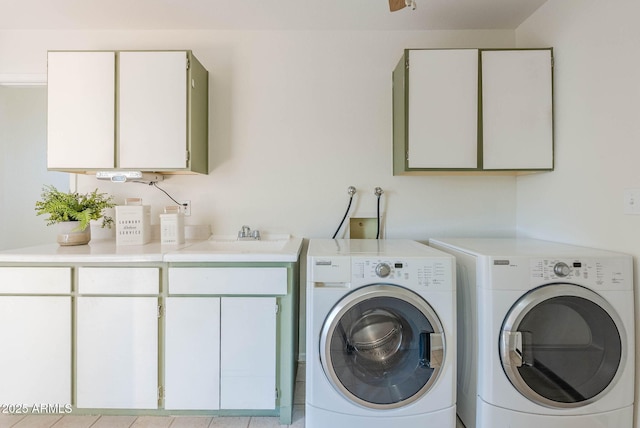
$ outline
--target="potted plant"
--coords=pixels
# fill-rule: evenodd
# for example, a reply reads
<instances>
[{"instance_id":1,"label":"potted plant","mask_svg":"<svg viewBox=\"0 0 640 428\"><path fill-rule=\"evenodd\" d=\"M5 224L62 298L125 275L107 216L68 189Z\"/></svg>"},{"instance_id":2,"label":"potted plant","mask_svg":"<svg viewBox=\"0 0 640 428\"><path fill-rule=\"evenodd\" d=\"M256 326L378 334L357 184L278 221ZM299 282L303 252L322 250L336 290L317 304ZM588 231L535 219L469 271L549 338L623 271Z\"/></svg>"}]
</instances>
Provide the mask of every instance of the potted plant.
<instances>
[{"instance_id":1,"label":"potted plant","mask_svg":"<svg viewBox=\"0 0 640 428\"><path fill-rule=\"evenodd\" d=\"M37 215L48 214L47 225L59 224L59 230L57 241L60 245L76 245L87 244L91 238L89 225L91 220L98 220L102 218L102 227L111 227L114 221L112 217L104 215L103 210L115 206L112 196L108 196L104 193L98 193L98 188L90 193L82 194L75 192L61 192L51 185L43 186L43 191L41 195L41 200L36 202L35 207Z\"/></svg>"}]
</instances>

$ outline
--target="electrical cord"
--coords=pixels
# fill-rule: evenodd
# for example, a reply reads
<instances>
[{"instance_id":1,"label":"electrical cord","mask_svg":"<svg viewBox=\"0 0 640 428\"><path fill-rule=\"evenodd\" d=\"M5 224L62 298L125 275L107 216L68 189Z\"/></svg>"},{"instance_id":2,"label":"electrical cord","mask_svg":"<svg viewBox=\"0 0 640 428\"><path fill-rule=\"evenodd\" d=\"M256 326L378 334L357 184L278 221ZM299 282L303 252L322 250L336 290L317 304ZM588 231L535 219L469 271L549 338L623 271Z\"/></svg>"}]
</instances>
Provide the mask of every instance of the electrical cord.
<instances>
[{"instance_id":1,"label":"electrical cord","mask_svg":"<svg viewBox=\"0 0 640 428\"><path fill-rule=\"evenodd\" d=\"M348 205L344 215L341 221L332 238L333 239L335 239L347 216L349 212L350 208L352 204L353 198L356 192L356 188L352 186L351 185L348 189L348 193L350 197Z\"/></svg>"},{"instance_id":2,"label":"electrical cord","mask_svg":"<svg viewBox=\"0 0 640 428\"><path fill-rule=\"evenodd\" d=\"M188 204L183 204L179 202L175 199L166 191L158 186L156 182L152 182L147 185L152 186L153 186L164 193L167 196L175 203L179 206L183 206L184 207L188 206Z\"/></svg>"}]
</instances>

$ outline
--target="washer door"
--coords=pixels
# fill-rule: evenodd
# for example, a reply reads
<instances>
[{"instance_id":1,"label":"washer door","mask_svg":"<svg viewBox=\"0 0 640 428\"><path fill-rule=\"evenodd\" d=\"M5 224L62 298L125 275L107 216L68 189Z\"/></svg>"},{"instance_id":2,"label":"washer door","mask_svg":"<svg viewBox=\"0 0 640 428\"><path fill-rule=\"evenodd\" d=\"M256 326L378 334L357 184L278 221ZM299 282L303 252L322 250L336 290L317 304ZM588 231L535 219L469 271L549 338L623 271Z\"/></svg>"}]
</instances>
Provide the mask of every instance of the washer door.
<instances>
[{"instance_id":1,"label":"washer door","mask_svg":"<svg viewBox=\"0 0 640 428\"><path fill-rule=\"evenodd\" d=\"M620 318L610 304L599 295L581 286L566 284L553 284L534 289L518 300L507 315L500 334L500 356L503 368L510 381L519 392L532 401L545 406L555 408L579 407L594 401L614 384L620 368L626 356L626 347L624 331Z\"/></svg>"},{"instance_id":2,"label":"washer door","mask_svg":"<svg viewBox=\"0 0 640 428\"><path fill-rule=\"evenodd\" d=\"M383 284L375 284L360 288L346 296L334 306L324 323L320 337L320 357L325 374L336 389L348 399L367 408L386 409L396 408L409 404L428 392L439 376L445 356L445 339L442 325L432 307L416 293L402 287Z\"/></svg>"}]
</instances>

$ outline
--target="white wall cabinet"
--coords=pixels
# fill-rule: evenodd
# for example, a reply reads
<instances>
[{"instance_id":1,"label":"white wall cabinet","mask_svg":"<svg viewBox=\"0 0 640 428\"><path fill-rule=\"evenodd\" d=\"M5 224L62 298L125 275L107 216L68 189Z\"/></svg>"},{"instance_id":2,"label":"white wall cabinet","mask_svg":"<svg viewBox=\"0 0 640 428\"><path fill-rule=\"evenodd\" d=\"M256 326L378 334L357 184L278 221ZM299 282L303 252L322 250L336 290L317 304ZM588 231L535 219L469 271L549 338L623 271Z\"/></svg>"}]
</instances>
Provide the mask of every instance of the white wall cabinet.
<instances>
[{"instance_id":1,"label":"white wall cabinet","mask_svg":"<svg viewBox=\"0 0 640 428\"><path fill-rule=\"evenodd\" d=\"M0 272L0 336L2 340L2 350L0 354L0 402L5 406L13 405L18 407L2 409L14 413L22 413L28 407L44 405L63 407L71 404L71 369L72 365L71 352L71 272L70 268L18 267L1 267Z\"/></svg>"},{"instance_id":2,"label":"white wall cabinet","mask_svg":"<svg viewBox=\"0 0 640 428\"><path fill-rule=\"evenodd\" d=\"M190 51L114 51L100 52L50 51L48 57L48 169L77 172L117 169L134 169L144 171L170 172L174 171L208 173L208 73Z\"/></svg>"},{"instance_id":3,"label":"white wall cabinet","mask_svg":"<svg viewBox=\"0 0 640 428\"><path fill-rule=\"evenodd\" d=\"M82 267L78 273L77 323L76 332L76 399L78 408L158 409L158 314L159 268L102 268Z\"/></svg>"},{"instance_id":4,"label":"white wall cabinet","mask_svg":"<svg viewBox=\"0 0 640 428\"><path fill-rule=\"evenodd\" d=\"M552 54L550 49L538 50L484 50L480 51L482 68L482 124L483 169L488 170L526 169L543 170L553 168L553 114L552 91Z\"/></svg>"},{"instance_id":5,"label":"white wall cabinet","mask_svg":"<svg viewBox=\"0 0 640 428\"><path fill-rule=\"evenodd\" d=\"M393 74L393 105L394 175L440 171L524 171L553 169L552 49L509 50L445 49L406 50Z\"/></svg>"}]
</instances>

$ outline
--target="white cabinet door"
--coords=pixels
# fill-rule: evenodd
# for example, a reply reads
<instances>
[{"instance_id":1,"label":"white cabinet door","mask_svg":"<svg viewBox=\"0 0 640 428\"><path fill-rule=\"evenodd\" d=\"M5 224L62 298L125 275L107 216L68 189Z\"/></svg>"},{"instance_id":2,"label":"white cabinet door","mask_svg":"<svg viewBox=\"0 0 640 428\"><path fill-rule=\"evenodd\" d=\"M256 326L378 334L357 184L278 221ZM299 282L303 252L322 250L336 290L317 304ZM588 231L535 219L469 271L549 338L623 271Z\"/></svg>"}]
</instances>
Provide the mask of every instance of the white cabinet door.
<instances>
[{"instance_id":1,"label":"white cabinet door","mask_svg":"<svg viewBox=\"0 0 640 428\"><path fill-rule=\"evenodd\" d=\"M135 168L182 169L187 167L187 55L185 51L176 52L120 52L119 57L119 107L118 111L119 131L119 163L121 168Z\"/></svg>"},{"instance_id":2,"label":"white cabinet door","mask_svg":"<svg viewBox=\"0 0 640 428\"><path fill-rule=\"evenodd\" d=\"M477 168L478 72L478 49L435 50L413 50L409 51L408 108L407 136L408 140L408 168Z\"/></svg>"},{"instance_id":3,"label":"white cabinet door","mask_svg":"<svg viewBox=\"0 0 640 428\"><path fill-rule=\"evenodd\" d=\"M80 296L77 300L77 334L76 338L77 370L76 391L78 408L157 409L158 391L158 301L156 297L90 297Z\"/></svg>"},{"instance_id":4,"label":"white cabinet door","mask_svg":"<svg viewBox=\"0 0 640 428\"><path fill-rule=\"evenodd\" d=\"M2 350L0 354L0 402L4 405L60 405L71 404L71 296L1 296L0 301L0 336L2 343Z\"/></svg>"},{"instance_id":5,"label":"white cabinet door","mask_svg":"<svg viewBox=\"0 0 640 428\"><path fill-rule=\"evenodd\" d=\"M231 297L221 299L221 409L274 409L276 400L276 297Z\"/></svg>"},{"instance_id":6,"label":"white cabinet door","mask_svg":"<svg viewBox=\"0 0 640 428\"><path fill-rule=\"evenodd\" d=\"M483 169L553 169L552 78L552 52L548 49L540 50L512 50L482 51L482 101L483 123Z\"/></svg>"},{"instance_id":7,"label":"white cabinet door","mask_svg":"<svg viewBox=\"0 0 640 428\"><path fill-rule=\"evenodd\" d=\"M220 297L170 297L166 300L165 323L165 409L218 410L220 408Z\"/></svg>"},{"instance_id":8,"label":"white cabinet door","mask_svg":"<svg viewBox=\"0 0 640 428\"><path fill-rule=\"evenodd\" d=\"M115 52L48 52L48 157L47 166L51 169L77 169L114 168L115 108Z\"/></svg>"}]
</instances>

